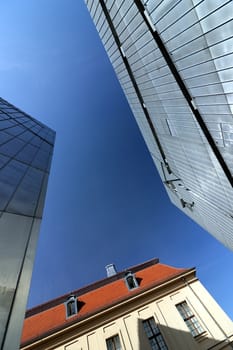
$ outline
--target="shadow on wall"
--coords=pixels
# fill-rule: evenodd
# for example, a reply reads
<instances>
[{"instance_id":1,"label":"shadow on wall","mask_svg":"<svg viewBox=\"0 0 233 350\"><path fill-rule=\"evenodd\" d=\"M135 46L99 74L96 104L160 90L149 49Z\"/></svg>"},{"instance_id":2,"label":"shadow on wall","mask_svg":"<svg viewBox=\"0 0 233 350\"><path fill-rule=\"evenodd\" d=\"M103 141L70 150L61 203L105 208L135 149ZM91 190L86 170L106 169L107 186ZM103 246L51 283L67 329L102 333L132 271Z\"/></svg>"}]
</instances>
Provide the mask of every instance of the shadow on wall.
<instances>
[{"instance_id":1,"label":"shadow on wall","mask_svg":"<svg viewBox=\"0 0 233 350\"><path fill-rule=\"evenodd\" d=\"M159 325L159 329L166 345L167 345L168 350L229 350L233 350L233 341L229 342L227 339L223 340L219 340L211 337L206 332L199 336L194 338L190 332L176 329L168 327L163 325ZM138 319L138 346L135 347L140 350L151 350L152 348L149 341L144 329L143 320ZM133 344L132 346L133 350L134 348ZM154 349L157 349L155 345ZM163 349L162 347L159 348Z\"/></svg>"}]
</instances>

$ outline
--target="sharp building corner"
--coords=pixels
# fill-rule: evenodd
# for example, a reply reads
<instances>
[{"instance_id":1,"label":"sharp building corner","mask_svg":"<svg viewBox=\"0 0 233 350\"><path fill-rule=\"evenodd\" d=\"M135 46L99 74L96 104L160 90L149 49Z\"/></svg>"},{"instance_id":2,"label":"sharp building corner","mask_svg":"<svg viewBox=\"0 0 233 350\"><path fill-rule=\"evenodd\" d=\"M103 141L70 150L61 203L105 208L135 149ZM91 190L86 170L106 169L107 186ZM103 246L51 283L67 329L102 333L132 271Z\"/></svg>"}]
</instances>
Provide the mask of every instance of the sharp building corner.
<instances>
[{"instance_id":1,"label":"sharp building corner","mask_svg":"<svg viewBox=\"0 0 233 350\"><path fill-rule=\"evenodd\" d=\"M232 99L233 93L232 15L233 7L232 1L198 1L110 0L85 0L86 4L136 120L170 199L177 207L208 231L228 248L233 249L233 137Z\"/></svg>"},{"instance_id":2,"label":"sharp building corner","mask_svg":"<svg viewBox=\"0 0 233 350\"><path fill-rule=\"evenodd\" d=\"M14 350L19 348L20 339L25 312L33 265L39 231L44 204L55 138L55 132L51 129L4 100L0 97L0 222L0 336L0 350Z\"/></svg>"}]
</instances>

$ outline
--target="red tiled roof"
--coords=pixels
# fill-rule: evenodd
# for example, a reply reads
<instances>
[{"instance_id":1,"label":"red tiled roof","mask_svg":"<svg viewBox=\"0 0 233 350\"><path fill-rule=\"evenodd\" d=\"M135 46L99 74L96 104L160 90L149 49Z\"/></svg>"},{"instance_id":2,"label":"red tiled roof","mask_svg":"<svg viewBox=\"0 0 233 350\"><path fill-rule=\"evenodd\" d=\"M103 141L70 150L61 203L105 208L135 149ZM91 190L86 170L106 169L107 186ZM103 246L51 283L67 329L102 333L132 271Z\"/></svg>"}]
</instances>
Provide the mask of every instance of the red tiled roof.
<instances>
[{"instance_id":1,"label":"red tiled roof","mask_svg":"<svg viewBox=\"0 0 233 350\"><path fill-rule=\"evenodd\" d=\"M66 312L64 303L66 300L69 294L39 306L33 309L28 311L24 323L23 331L21 340L22 344L27 344L36 339L41 338L47 334L51 334L53 331L64 328L69 325L77 322L89 316L116 304L153 287L182 274L190 270L177 268L158 263L158 260L154 259L147 263L146 268L144 264L128 269L134 273L139 282L139 287L133 290L128 290L128 289L123 278L125 272L119 273L115 276L108 278L76 291L77 292L71 293L78 296L78 314L70 318L66 319Z\"/></svg>"}]
</instances>

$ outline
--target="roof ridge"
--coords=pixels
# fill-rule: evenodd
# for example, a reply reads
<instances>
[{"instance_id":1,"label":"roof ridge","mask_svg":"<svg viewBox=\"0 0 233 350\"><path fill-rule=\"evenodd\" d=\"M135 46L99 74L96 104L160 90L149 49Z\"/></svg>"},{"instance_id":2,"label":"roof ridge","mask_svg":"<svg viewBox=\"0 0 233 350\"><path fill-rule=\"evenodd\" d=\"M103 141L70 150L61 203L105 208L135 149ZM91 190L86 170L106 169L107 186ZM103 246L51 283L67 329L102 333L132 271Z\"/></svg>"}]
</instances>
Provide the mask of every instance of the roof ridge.
<instances>
[{"instance_id":1,"label":"roof ridge","mask_svg":"<svg viewBox=\"0 0 233 350\"><path fill-rule=\"evenodd\" d=\"M46 310L63 302L69 295L74 294L78 297L79 296L85 293L90 291L104 286L117 280L122 278L125 274L125 272L129 270L133 272L134 273L144 269L148 267L159 263L159 259L158 258L154 258L142 263L138 264L127 268L110 277L106 277L97 281L80 288L69 292L62 295L56 298L52 299L48 301L35 306L27 310L25 316L26 318L38 313Z\"/></svg>"},{"instance_id":2,"label":"roof ridge","mask_svg":"<svg viewBox=\"0 0 233 350\"><path fill-rule=\"evenodd\" d=\"M91 303L91 307L82 312L82 305L78 314L73 318L67 321L65 317L65 309L55 309L55 315L62 314L63 316L59 319L54 318L53 307L46 309L44 315L39 316L41 310L34 315L36 319L28 317L25 321L30 323L26 323L26 328L24 328L30 332L23 332L22 345L24 346L45 336L51 335L53 333L74 325L79 322L102 311L105 312L110 308L119 306L123 303L128 302L132 299L138 298L146 293L154 292L155 288L161 287L165 287L166 285L178 280L182 282L188 276L193 272L195 277L195 268L178 268L159 263L155 266L152 265L145 269L139 269L138 278L147 276L147 283L131 293L127 293L127 288L124 286L125 293L115 293L112 298L103 299L103 295L98 302L93 304L90 300L93 300L93 295L89 295L88 299L88 293L79 299L84 306ZM148 276L156 276L156 271L161 271L162 273L157 280L151 280ZM38 326L38 319L43 326L49 319L55 321L51 323L48 323L48 327ZM104 287L111 288L110 283ZM145 272L141 276L140 271L144 270ZM37 327L39 327L39 333L36 332ZM121 281L118 281L118 287ZM98 297L101 297L100 293Z\"/></svg>"}]
</instances>

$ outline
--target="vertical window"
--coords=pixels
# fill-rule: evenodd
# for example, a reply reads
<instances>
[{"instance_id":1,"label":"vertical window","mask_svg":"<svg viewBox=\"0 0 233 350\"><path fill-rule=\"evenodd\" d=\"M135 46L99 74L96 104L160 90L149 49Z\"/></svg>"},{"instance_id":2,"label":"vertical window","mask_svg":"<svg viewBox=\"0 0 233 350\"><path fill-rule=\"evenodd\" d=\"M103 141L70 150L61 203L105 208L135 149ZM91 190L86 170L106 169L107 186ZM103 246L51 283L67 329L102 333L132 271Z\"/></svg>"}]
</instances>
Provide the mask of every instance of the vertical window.
<instances>
[{"instance_id":1,"label":"vertical window","mask_svg":"<svg viewBox=\"0 0 233 350\"><path fill-rule=\"evenodd\" d=\"M233 124L229 123L220 123L220 128L223 141L223 146L227 147L228 146L232 146L233 144Z\"/></svg>"},{"instance_id":2,"label":"vertical window","mask_svg":"<svg viewBox=\"0 0 233 350\"><path fill-rule=\"evenodd\" d=\"M146 334L150 343L151 347L152 350L168 350L168 349L165 342L163 337L157 325L156 325L153 317L152 317L144 321L143 322L143 326Z\"/></svg>"},{"instance_id":3,"label":"vertical window","mask_svg":"<svg viewBox=\"0 0 233 350\"><path fill-rule=\"evenodd\" d=\"M126 271L125 277L125 281L128 288L130 290L138 287L138 283L134 275L135 274L132 274L129 270L127 273Z\"/></svg>"},{"instance_id":4,"label":"vertical window","mask_svg":"<svg viewBox=\"0 0 233 350\"><path fill-rule=\"evenodd\" d=\"M69 296L65 304L66 308L66 316L67 318L73 315L77 314L78 310L77 309L77 300L75 296L74 295L70 295L72 296Z\"/></svg>"},{"instance_id":5,"label":"vertical window","mask_svg":"<svg viewBox=\"0 0 233 350\"><path fill-rule=\"evenodd\" d=\"M190 331L193 337L194 337L204 332L204 330L188 305L186 301L184 301L181 303L176 305L177 309Z\"/></svg>"},{"instance_id":6,"label":"vertical window","mask_svg":"<svg viewBox=\"0 0 233 350\"><path fill-rule=\"evenodd\" d=\"M166 122L168 130L171 136L177 136L177 132L175 127L174 126L173 122L171 120L167 119L166 118Z\"/></svg>"},{"instance_id":7,"label":"vertical window","mask_svg":"<svg viewBox=\"0 0 233 350\"><path fill-rule=\"evenodd\" d=\"M120 342L119 335L116 335L108 339L106 339L107 350L122 350Z\"/></svg>"}]
</instances>

